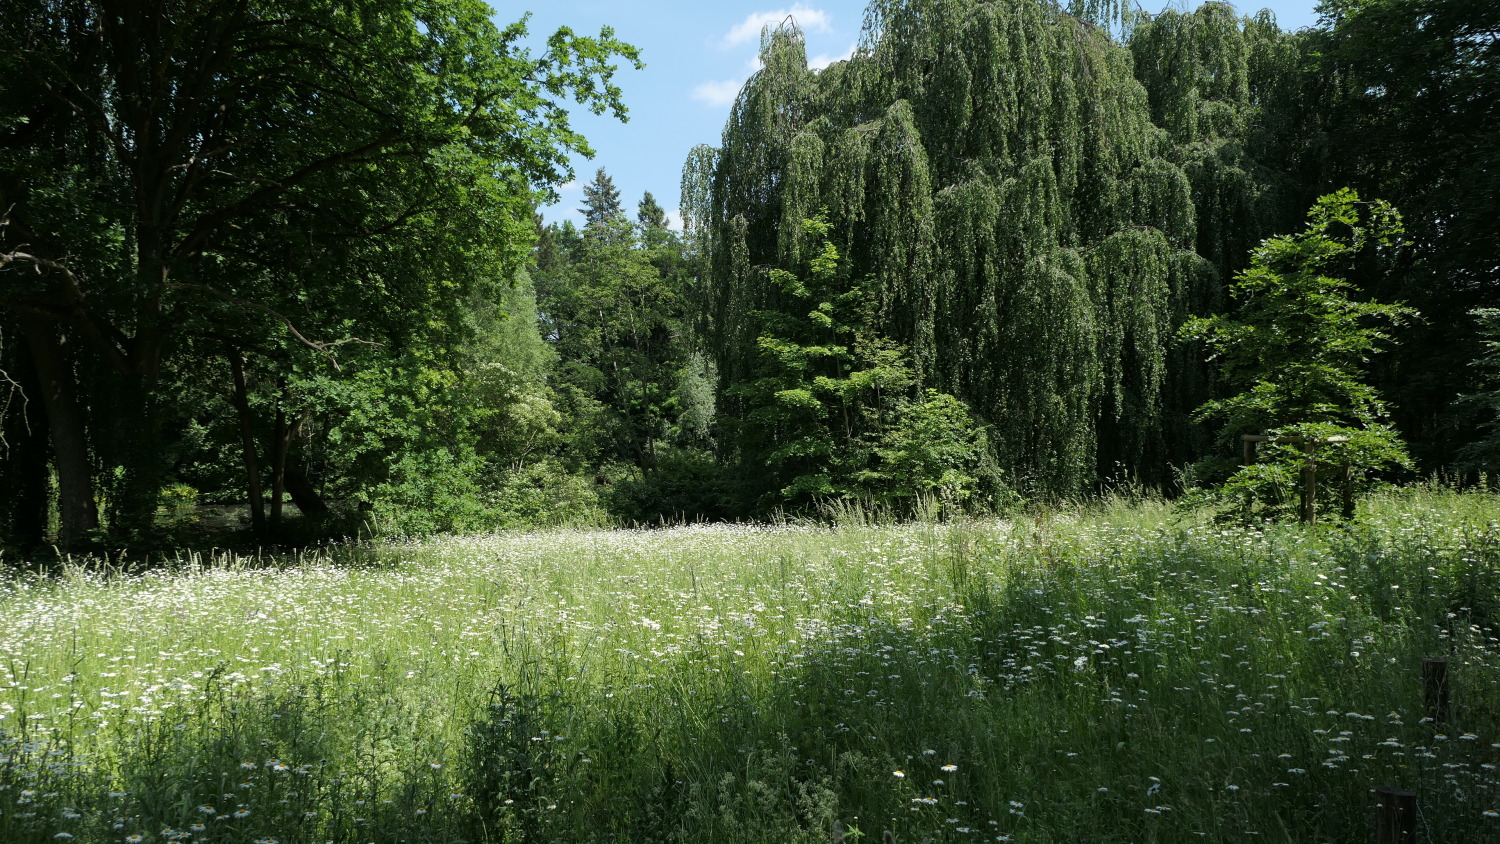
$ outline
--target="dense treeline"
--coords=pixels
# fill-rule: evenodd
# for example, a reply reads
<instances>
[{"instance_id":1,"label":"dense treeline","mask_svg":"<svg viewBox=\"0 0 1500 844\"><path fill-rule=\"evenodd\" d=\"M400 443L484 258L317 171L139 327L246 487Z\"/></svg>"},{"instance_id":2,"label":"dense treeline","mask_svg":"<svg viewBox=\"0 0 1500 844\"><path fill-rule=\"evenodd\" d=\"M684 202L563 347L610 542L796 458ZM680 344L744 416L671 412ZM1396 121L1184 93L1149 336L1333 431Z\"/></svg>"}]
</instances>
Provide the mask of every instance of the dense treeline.
<instances>
[{"instance_id":1,"label":"dense treeline","mask_svg":"<svg viewBox=\"0 0 1500 844\"><path fill-rule=\"evenodd\" d=\"M1367 421L1393 420L1421 470L1494 471L1494 369L1483 367L1500 270L1500 10L1485 0L1325 0L1321 27L1292 33L1219 2L1145 17L1114 3L1058 4L1049 0L873 0L854 56L814 73L794 26L764 33L761 70L740 91L718 147L693 149L684 170L681 236L649 192L629 211L602 167L585 190L584 225L542 225L533 210L586 142L569 128L562 98L623 115L612 62L636 52L613 38L557 34L538 56L520 47L524 25L497 30L479 2L225 0L152 10L100 0L4 0L0 32L0 436L0 545L138 546L161 542L174 505L250 502L248 530L260 539L286 536L285 500L322 530L432 531L571 519L735 517L856 500L893 508L988 506L1019 496L1081 495L1118 482L1175 489L1242 432L1194 414L1237 388L1184 325L1229 313L1266 238L1299 231L1316 198L1346 187L1389 202L1405 219L1405 237L1339 251L1337 265L1306 263L1310 279L1336 271L1351 302L1400 302L1418 314L1343 365L1384 397Z\"/></svg>"},{"instance_id":2,"label":"dense treeline","mask_svg":"<svg viewBox=\"0 0 1500 844\"><path fill-rule=\"evenodd\" d=\"M764 34L761 71L742 90L718 148L699 148L687 162L684 212L707 263L708 345L719 356L728 426L762 412L741 390L765 356L764 312L797 312L777 274L806 267L814 245L798 237L798 221L821 214L843 259L840 291L868 298L861 330L883 339L911 361L909 389L951 392L987 427L989 446L1005 481L1026 494L1075 495L1121 479L1171 487L1175 471L1231 443L1248 430L1206 429L1192 413L1219 394L1204 346L1181 335L1185 322L1227 309L1229 285L1264 239L1297 230L1315 198L1345 186L1391 201L1407 218L1407 238L1399 247L1371 244L1338 265L1354 297L1404 301L1424 316L1396 334L1397 354L1363 360L1426 468L1493 469L1455 460L1481 420L1454 399L1475 389L1475 309L1492 299L1500 270L1494 211L1496 102L1500 102L1500 13L1487 3L1426 0L1323 3L1324 27L1296 33L1281 32L1267 13L1243 19L1225 2L1151 17L1082 19L1051 3L950 0L876 0L854 58L821 72L808 71L799 33L790 26ZM753 444L738 442L733 458L754 465L764 460Z\"/></svg>"},{"instance_id":3,"label":"dense treeline","mask_svg":"<svg viewBox=\"0 0 1500 844\"><path fill-rule=\"evenodd\" d=\"M499 30L479 0L359 0L224 0L144 4L109 0L6 0L0 8L0 337L0 364L13 390L4 422L3 537L19 545L41 541L52 509L61 546L152 545L163 490L251 500L254 531L275 534L286 494L308 516L325 516L328 498L356 498L442 527L446 513L472 506L488 428L523 394L532 342L498 345L517 300L538 196L565 178L568 154L589 149L568 124L564 100L623 115L613 62L636 54L606 30L594 39L559 31L538 55L524 48L525 20Z\"/></svg>"}]
</instances>

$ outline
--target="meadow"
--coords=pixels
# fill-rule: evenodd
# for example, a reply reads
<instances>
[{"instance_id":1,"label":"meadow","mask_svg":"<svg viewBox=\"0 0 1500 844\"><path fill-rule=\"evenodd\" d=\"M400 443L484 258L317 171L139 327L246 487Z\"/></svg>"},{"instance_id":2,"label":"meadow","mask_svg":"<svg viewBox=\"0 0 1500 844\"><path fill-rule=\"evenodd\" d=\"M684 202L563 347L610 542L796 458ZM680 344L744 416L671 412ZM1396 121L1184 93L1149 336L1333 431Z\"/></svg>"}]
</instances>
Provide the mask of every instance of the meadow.
<instances>
[{"instance_id":1,"label":"meadow","mask_svg":"<svg viewBox=\"0 0 1500 844\"><path fill-rule=\"evenodd\" d=\"M48 571L9 559L0 592L0 841L433 842L742 842L931 842L1372 841L1376 785L1417 791L1424 841L1500 843L1500 498L1428 488L1371 498L1348 525L1230 527L1163 503L1123 501L1003 519L898 525L700 526L651 531L564 531L455 537L344 548L287 556L192 555L145 570L79 562ZM1428 717L1421 680L1423 658L1448 658L1452 703L1440 721Z\"/></svg>"}]
</instances>

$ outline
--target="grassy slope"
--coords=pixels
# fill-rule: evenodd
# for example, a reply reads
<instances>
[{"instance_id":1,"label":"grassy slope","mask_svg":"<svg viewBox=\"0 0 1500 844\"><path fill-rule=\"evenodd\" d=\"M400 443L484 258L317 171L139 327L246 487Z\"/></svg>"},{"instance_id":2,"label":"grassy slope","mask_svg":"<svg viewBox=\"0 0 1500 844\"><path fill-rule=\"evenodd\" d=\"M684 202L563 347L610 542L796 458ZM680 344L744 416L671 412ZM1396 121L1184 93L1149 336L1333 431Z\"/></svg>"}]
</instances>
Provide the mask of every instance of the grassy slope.
<instances>
[{"instance_id":1,"label":"grassy slope","mask_svg":"<svg viewBox=\"0 0 1500 844\"><path fill-rule=\"evenodd\" d=\"M288 561L185 559L177 569L138 576L73 570L60 577L13 576L0 587L0 839L258 841L833 841L836 824L850 842L891 829L899 841L1368 840L1376 784L1417 789L1433 841L1500 841L1500 610L1500 500L1425 491L1373 501L1350 529L1225 529L1157 505L1119 506L1007 523L846 528L694 528L660 532L575 532L454 538ZM1433 655L1451 659L1454 710L1448 724L1425 723L1419 665Z\"/></svg>"}]
</instances>

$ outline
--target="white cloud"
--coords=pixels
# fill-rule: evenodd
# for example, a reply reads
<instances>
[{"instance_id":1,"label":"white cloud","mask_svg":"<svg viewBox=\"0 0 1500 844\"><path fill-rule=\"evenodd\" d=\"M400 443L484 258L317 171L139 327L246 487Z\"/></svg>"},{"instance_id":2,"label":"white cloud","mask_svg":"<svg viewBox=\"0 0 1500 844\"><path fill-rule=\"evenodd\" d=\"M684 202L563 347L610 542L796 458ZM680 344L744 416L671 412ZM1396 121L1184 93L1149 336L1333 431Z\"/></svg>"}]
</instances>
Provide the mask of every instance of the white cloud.
<instances>
[{"instance_id":1,"label":"white cloud","mask_svg":"<svg viewBox=\"0 0 1500 844\"><path fill-rule=\"evenodd\" d=\"M675 210L667 212L668 222L668 228L678 232L683 232L683 218L680 210Z\"/></svg>"},{"instance_id":2,"label":"white cloud","mask_svg":"<svg viewBox=\"0 0 1500 844\"><path fill-rule=\"evenodd\" d=\"M742 80L729 80L705 82L695 87L692 94L693 98L713 106L722 106L732 104L735 100L743 84Z\"/></svg>"},{"instance_id":3,"label":"white cloud","mask_svg":"<svg viewBox=\"0 0 1500 844\"><path fill-rule=\"evenodd\" d=\"M810 69L817 70L822 70L833 63L846 60L850 58L855 48L855 44L851 44L848 48L839 55L833 56L822 54L808 59L808 65Z\"/></svg>"},{"instance_id":4,"label":"white cloud","mask_svg":"<svg viewBox=\"0 0 1500 844\"><path fill-rule=\"evenodd\" d=\"M578 188L578 184L576 180L570 181L557 186L556 191L560 193L574 190Z\"/></svg>"},{"instance_id":5,"label":"white cloud","mask_svg":"<svg viewBox=\"0 0 1500 844\"><path fill-rule=\"evenodd\" d=\"M776 27L790 15L804 32L816 31L823 32L831 32L830 17L827 12L798 3L789 9L781 9L752 13L728 32L722 40L723 46L730 47L742 44L758 42L762 29L766 26Z\"/></svg>"}]
</instances>

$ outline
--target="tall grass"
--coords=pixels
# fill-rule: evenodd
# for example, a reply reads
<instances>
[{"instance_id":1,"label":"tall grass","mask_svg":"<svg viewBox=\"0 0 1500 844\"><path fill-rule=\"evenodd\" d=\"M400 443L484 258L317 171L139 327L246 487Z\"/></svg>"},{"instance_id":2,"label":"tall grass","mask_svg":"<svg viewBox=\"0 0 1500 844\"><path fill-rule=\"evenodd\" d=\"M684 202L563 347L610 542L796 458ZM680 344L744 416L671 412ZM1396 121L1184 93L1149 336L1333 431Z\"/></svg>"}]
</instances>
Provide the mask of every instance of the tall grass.
<instances>
[{"instance_id":1,"label":"tall grass","mask_svg":"<svg viewBox=\"0 0 1500 844\"><path fill-rule=\"evenodd\" d=\"M1159 504L1122 502L996 521L853 527L692 527L661 531L504 534L349 549L293 560L191 557L147 574L71 567L59 575L12 573L0 588L0 841L160 841L861 841L890 830L898 841L1369 841L1377 784L1417 790L1426 834L1434 841L1500 842L1500 501L1427 489L1371 500L1350 526L1227 528ZM1422 657L1449 658L1453 709L1442 724L1427 720L1419 674Z\"/></svg>"}]
</instances>

